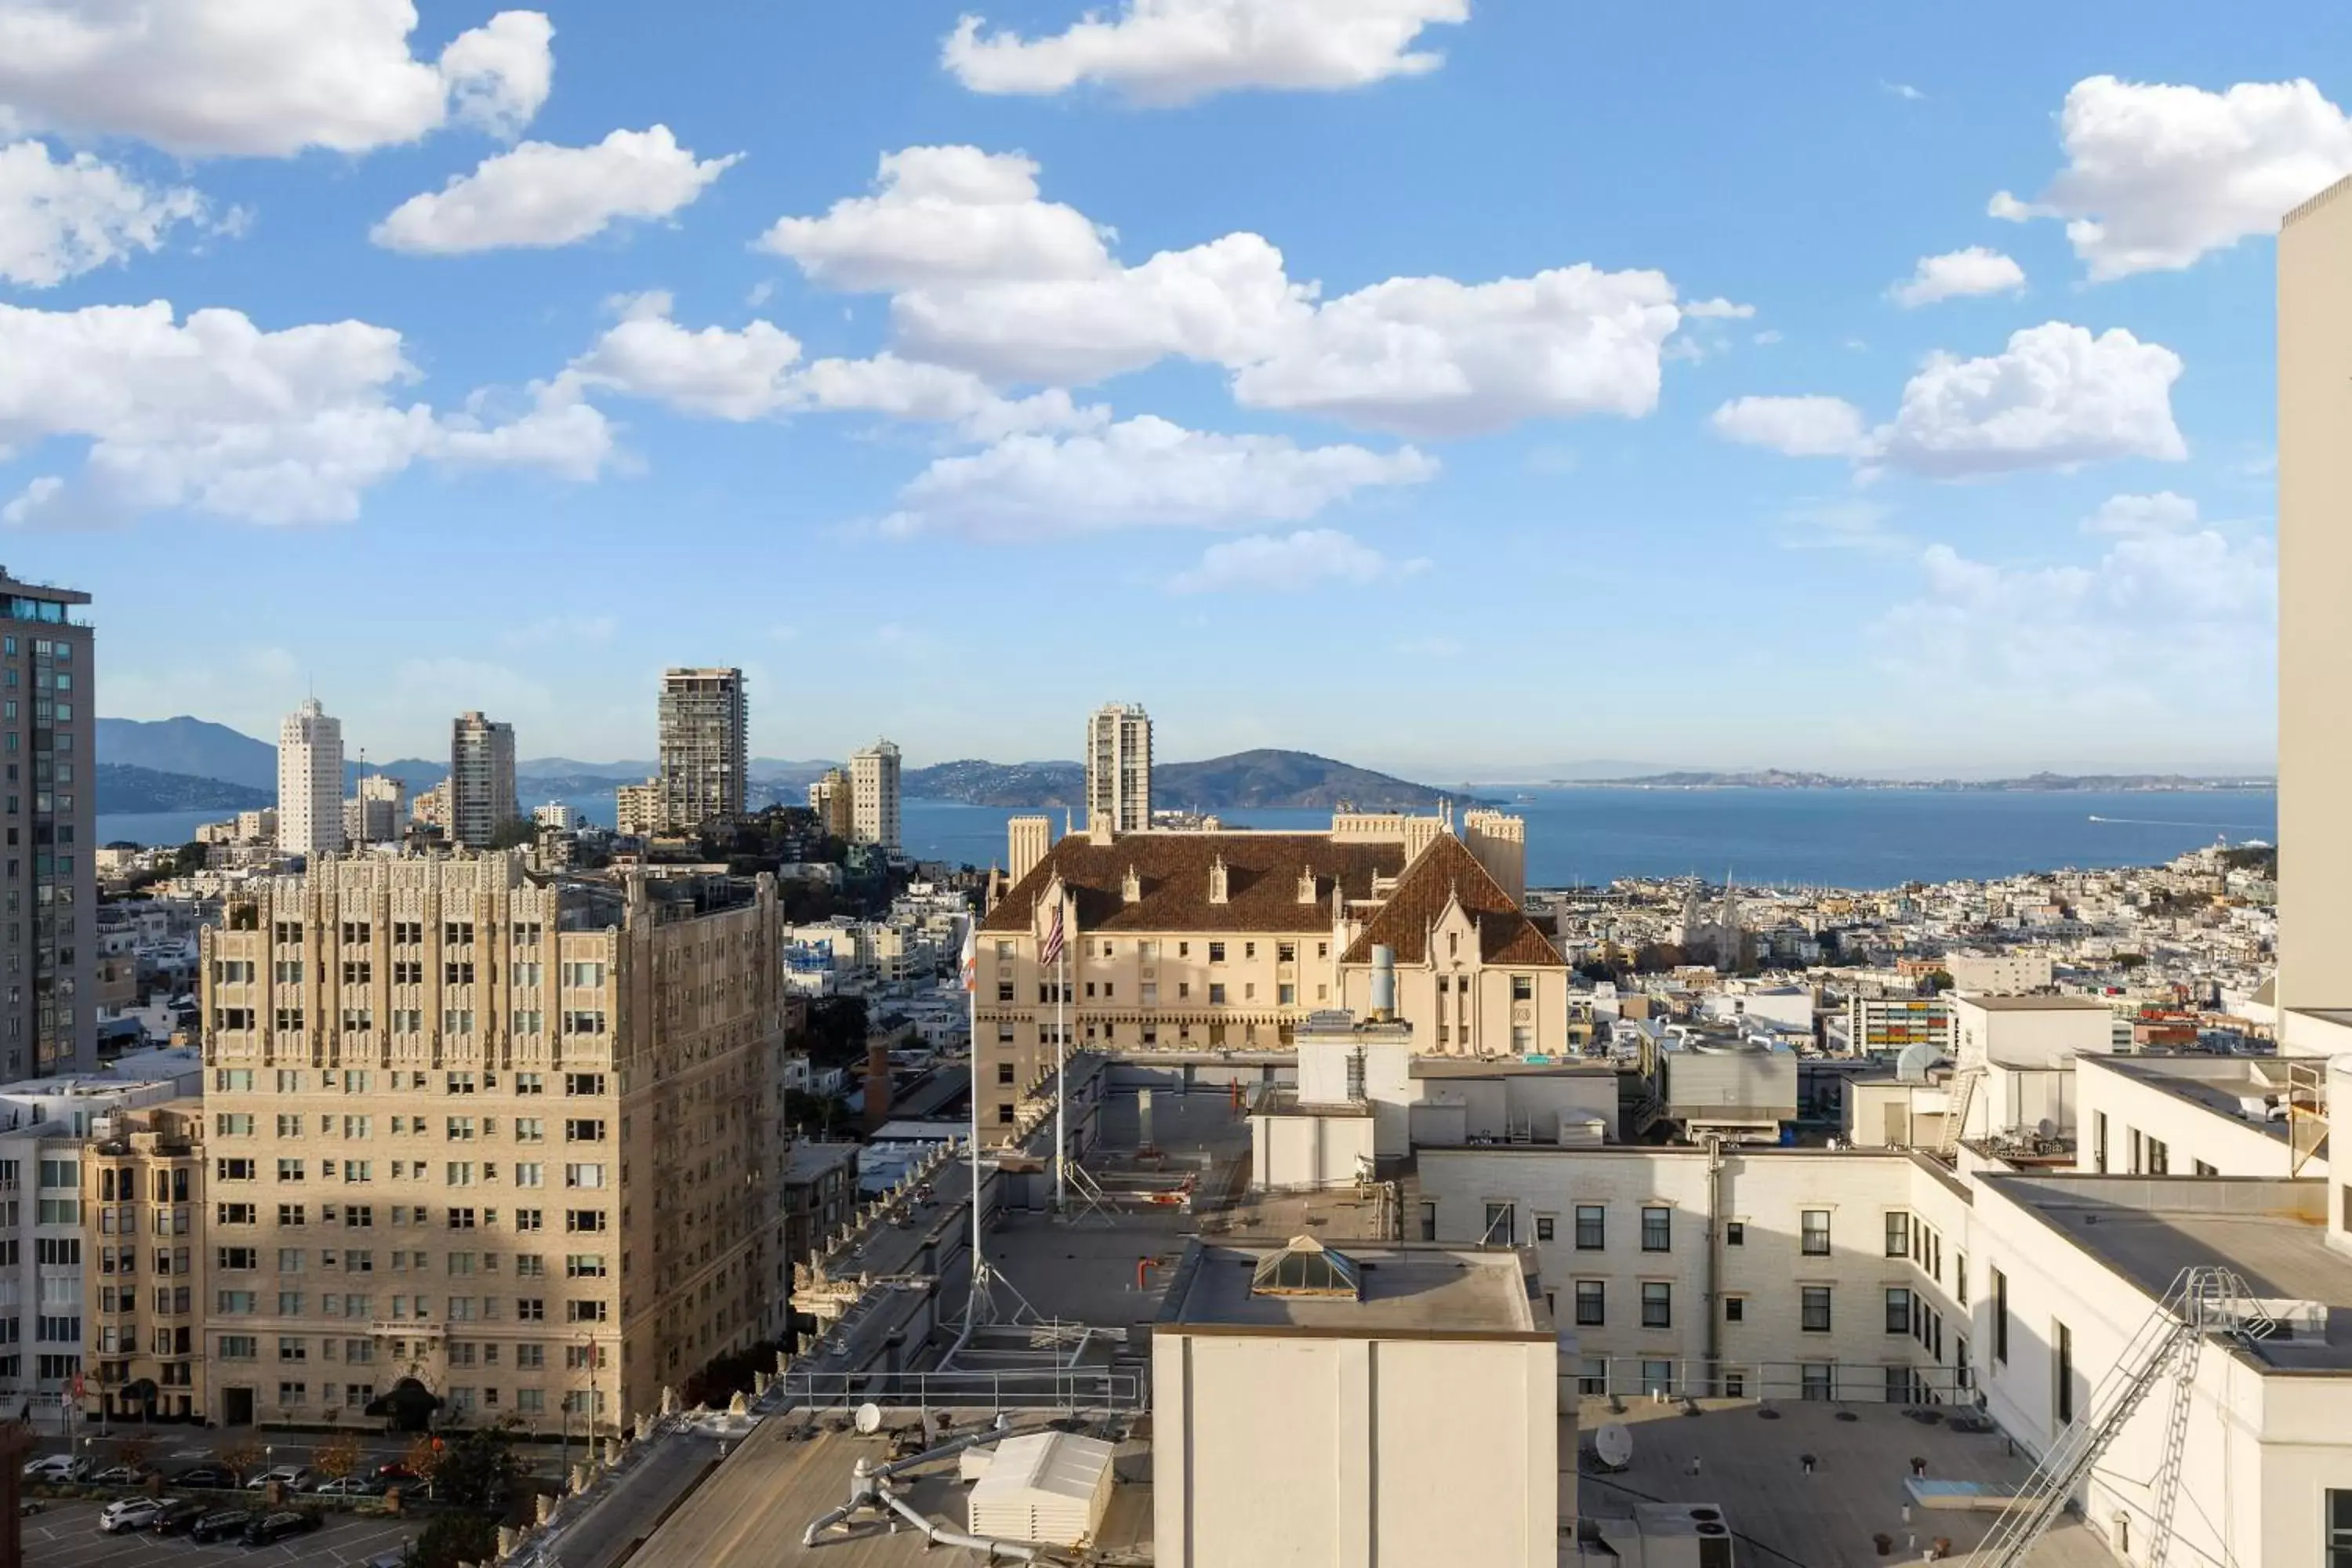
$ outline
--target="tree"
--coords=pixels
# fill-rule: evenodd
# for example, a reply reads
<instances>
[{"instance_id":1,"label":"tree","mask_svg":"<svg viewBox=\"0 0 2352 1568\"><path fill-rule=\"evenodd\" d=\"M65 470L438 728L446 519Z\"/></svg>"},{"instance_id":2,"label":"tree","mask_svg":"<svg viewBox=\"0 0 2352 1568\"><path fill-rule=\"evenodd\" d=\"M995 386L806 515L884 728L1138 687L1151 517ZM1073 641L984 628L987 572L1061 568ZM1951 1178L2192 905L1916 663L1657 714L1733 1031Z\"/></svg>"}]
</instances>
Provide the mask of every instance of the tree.
<instances>
[{"instance_id":1,"label":"tree","mask_svg":"<svg viewBox=\"0 0 2352 1568\"><path fill-rule=\"evenodd\" d=\"M492 1561L498 1557L498 1531L496 1519L480 1513L447 1512L436 1516L409 1545L404 1561L406 1568L457 1568L457 1564Z\"/></svg>"},{"instance_id":2,"label":"tree","mask_svg":"<svg viewBox=\"0 0 2352 1568\"><path fill-rule=\"evenodd\" d=\"M535 821L529 817L517 817L501 824L493 830L486 847L494 850L529 847L537 841L539 829Z\"/></svg>"},{"instance_id":3,"label":"tree","mask_svg":"<svg viewBox=\"0 0 2352 1568\"><path fill-rule=\"evenodd\" d=\"M502 1508L521 1479L522 1468L512 1449L512 1433L499 1428L446 1428L437 1447L433 1479L437 1498L461 1508L492 1510Z\"/></svg>"},{"instance_id":4,"label":"tree","mask_svg":"<svg viewBox=\"0 0 2352 1568\"><path fill-rule=\"evenodd\" d=\"M120 1439L115 1446L115 1463L123 1466L144 1468L152 1457L154 1446L152 1439L142 1435L133 1435Z\"/></svg>"},{"instance_id":5,"label":"tree","mask_svg":"<svg viewBox=\"0 0 2352 1568\"><path fill-rule=\"evenodd\" d=\"M216 1450L215 1458L242 1480L264 1462L266 1456L263 1447L256 1438L248 1435L238 1437Z\"/></svg>"},{"instance_id":6,"label":"tree","mask_svg":"<svg viewBox=\"0 0 2352 1568\"><path fill-rule=\"evenodd\" d=\"M339 1433L316 1447L313 1452L312 1468L328 1479L340 1479L354 1475L361 1466L362 1452L358 1435L352 1433Z\"/></svg>"},{"instance_id":7,"label":"tree","mask_svg":"<svg viewBox=\"0 0 2352 1568\"><path fill-rule=\"evenodd\" d=\"M1924 978L1925 984L1931 992L1938 994L1948 992L1954 989L1956 983L1949 971L1939 968L1927 973Z\"/></svg>"},{"instance_id":8,"label":"tree","mask_svg":"<svg viewBox=\"0 0 2352 1568\"><path fill-rule=\"evenodd\" d=\"M868 1029L866 1000L860 995L819 998L810 1005L807 1028L810 1058L814 1065L828 1067L846 1066L864 1060Z\"/></svg>"},{"instance_id":9,"label":"tree","mask_svg":"<svg viewBox=\"0 0 2352 1568\"><path fill-rule=\"evenodd\" d=\"M444 1457L443 1442L428 1434L420 1433L415 1437L402 1461L403 1465L426 1487L428 1496L436 1495L433 1485Z\"/></svg>"}]
</instances>

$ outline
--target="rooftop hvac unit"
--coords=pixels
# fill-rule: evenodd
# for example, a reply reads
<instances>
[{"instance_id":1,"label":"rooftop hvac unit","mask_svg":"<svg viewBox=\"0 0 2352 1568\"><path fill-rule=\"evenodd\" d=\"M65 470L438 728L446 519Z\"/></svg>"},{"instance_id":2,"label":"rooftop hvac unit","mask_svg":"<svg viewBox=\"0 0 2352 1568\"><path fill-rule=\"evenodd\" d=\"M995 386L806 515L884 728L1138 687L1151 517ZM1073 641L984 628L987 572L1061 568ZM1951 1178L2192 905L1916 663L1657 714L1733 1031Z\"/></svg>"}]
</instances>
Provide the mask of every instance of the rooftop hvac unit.
<instances>
[{"instance_id":1,"label":"rooftop hvac unit","mask_svg":"<svg viewBox=\"0 0 2352 1568\"><path fill-rule=\"evenodd\" d=\"M975 1536L1075 1547L1096 1539L1112 1491L1114 1445L1061 1431L1011 1437L997 1445L994 1458L968 1497L968 1530Z\"/></svg>"}]
</instances>

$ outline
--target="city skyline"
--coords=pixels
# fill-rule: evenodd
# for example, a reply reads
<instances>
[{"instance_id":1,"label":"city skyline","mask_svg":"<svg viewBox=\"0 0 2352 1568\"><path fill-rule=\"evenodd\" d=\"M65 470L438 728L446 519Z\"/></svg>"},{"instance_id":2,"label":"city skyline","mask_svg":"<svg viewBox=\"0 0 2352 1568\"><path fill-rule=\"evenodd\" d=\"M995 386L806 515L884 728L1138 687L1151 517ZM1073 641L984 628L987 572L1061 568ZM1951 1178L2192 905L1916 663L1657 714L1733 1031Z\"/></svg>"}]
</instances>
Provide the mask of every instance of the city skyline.
<instances>
[{"instance_id":1,"label":"city skyline","mask_svg":"<svg viewBox=\"0 0 2352 1568\"><path fill-rule=\"evenodd\" d=\"M313 688L374 757L430 754L456 710L497 713L529 755L648 756L647 691L669 664L738 665L757 691L752 755L835 758L878 730L922 760L1071 756L1080 716L1114 691L1140 694L1181 757L1281 745L1437 778L1591 759L1871 772L2270 771L2274 742L2271 236L2281 214L2352 166L2340 14L2294 6L2253 37L2221 16L2119 6L1825 21L1707 14L1664 62L1643 22L1428 1L1377 23L1308 7L1280 47L1171 62L1128 16L1084 59L1054 38L1078 7L909 5L881 15L730 17L724 46L651 16L455 14L328 47L291 28L253 42L301 93L205 95L206 6L116 66L139 89L93 94L38 60L1 71L0 481L12 570L87 589L108 640L104 712L149 720L187 711L258 735ZM1263 669L1337 647L1378 669L1388 703L1307 710L1267 696ZM700 549L659 549L651 517L688 521ZM321 582L381 584L355 617ZM231 558L236 595L186 595ZM708 609L685 637L654 603Z\"/></svg>"}]
</instances>

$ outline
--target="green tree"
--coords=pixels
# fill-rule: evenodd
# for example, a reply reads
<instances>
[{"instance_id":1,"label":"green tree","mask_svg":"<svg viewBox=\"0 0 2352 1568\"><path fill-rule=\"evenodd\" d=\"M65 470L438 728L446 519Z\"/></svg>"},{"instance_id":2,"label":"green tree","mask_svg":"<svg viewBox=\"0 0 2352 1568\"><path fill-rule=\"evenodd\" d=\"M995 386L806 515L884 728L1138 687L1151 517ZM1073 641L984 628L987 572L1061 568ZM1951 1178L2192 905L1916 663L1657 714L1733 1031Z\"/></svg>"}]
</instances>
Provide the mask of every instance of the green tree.
<instances>
[{"instance_id":1,"label":"green tree","mask_svg":"<svg viewBox=\"0 0 2352 1568\"><path fill-rule=\"evenodd\" d=\"M494 1561L498 1555L498 1521L483 1513L453 1511L437 1514L408 1546L404 1559L405 1568L456 1568L457 1564Z\"/></svg>"},{"instance_id":2,"label":"green tree","mask_svg":"<svg viewBox=\"0 0 2352 1568\"><path fill-rule=\"evenodd\" d=\"M868 1029L867 1002L861 996L837 996L816 999L809 1008L807 1030L810 1059L816 1065L830 1067L845 1066L864 1060Z\"/></svg>"},{"instance_id":3,"label":"green tree","mask_svg":"<svg viewBox=\"0 0 2352 1568\"><path fill-rule=\"evenodd\" d=\"M432 1476L436 1497L461 1508L492 1510L502 1508L520 1482L523 1471L513 1451L511 1433L500 1428L445 1429Z\"/></svg>"},{"instance_id":4,"label":"green tree","mask_svg":"<svg viewBox=\"0 0 2352 1568\"><path fill-rule=\"evenodd\" d=\"M536 822L528 817L519 817L499 825L492 833L487 846L490 849L506 849L528 847L536 843L539 830Z\"/></svg>"}]
</instances>

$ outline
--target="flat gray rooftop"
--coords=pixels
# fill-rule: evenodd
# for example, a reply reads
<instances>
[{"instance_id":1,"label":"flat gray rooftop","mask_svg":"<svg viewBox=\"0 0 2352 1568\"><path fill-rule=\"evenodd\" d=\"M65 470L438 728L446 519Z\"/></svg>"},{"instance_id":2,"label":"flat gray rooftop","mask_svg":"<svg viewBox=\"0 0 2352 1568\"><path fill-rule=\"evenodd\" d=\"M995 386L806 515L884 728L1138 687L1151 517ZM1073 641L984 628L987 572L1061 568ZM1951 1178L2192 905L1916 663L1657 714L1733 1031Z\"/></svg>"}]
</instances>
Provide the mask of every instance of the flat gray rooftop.
<instances>
[{"instance_id":1,"label":"flat gray rooftop","mask_svg":"<svg viewBox=\"0 0 2352 1568\"><path fill-rule=\"evenodd\" d=\"M2325 1182L2232 1178L2051 1176L1999 1180L2063 1236L2151 1296L2163 1298L2181 1268L2200 1264L2225 1265L2240 1274L2258 1297L2320 1302L2328 1308L2326 1341L2263 1341L2254 1353L2281 1369L2352 1372L2352 1260L2326 1246Z\"/></svg>"},{"instance_id":2,"label":"flat gray rooftop","mask_svg":"<svg viewBox=\"0 0 2352 1568\"><path fill-rule=\"evenodd\" d=\"M1646 1500L1718 1504L1740 1542L1736 1560L1781 1568L1882 1568L1886 1562L1917 1562L1937 1536L1951 1539L1955 1560L1973 1552L2000 1516L1992 1512L1913 1509L1911 1523L1903 1519L1909 1459L1926 1458L1929 1479L2012 1485L2023 1480L2031 1466L1995 1434L1963 1434L1907 1419L1899 1407L1875 1404L1782 1403L1778 1419L1764 1421L1752 1403L1708 1401L1703 1416L1685 1417L1678 1402L1656 1405L1629 1399L1618 1414L1603 1399L1582 1400L1578 1423L1586 1435L1609 1420L1625 1424L1633 1436L1633 1458L1626 1471L1610 1476L1586 1471L1577 1478L1580 1513L1623 1516ZM2065 1515L2026 1560L2032 1568L2112 1568L2116 1561L2098 1538L2072 1515ZM1878 1556L1872 1537L1882 1531L1894 1539L1891 1557ZM1798 1456L1811 1453L1817 1462L1806 1475Z\"/></svg>"},{"instance_id":3,"label":"flat gray rooftop","mask_svg":"<svg viewBox=\"0 0 2352 1568\"><path fill-rule=\"evenodd\" d=\"M917 1531L868 1519L854 1520L826 1533L814 1548L801 1545L803 1532L818 1516L846 1500L854 1465L861 1457L878 1464L892 1457L891 1433L867 1437L839 1427L841 1419L814 1424L804 1412L765 1420L661 1523L628 1562L630 1568L767 1568L778 1563L824 1568L907 1568L944 1561L976 1562L976 1553L932 1552ZM1108 1552L1148 1545L1152 1517L1148 1458L1138 1442L1123 1444L1115 1461L1118 1479L1097 1547ZM926 1516L963 1529L968 1489L958 1484L953 1458L919 1473L904 1494ZM891 1411L891 1426L905 1426L919 1419L916 1411ZM971 1430L985 1418L976 1411L955 1429Z\"/></svg>"},{"instance_id":4,"label":"flat gray rooftop","mask_svg":"<svg viewBox=\"0 0 2352 1568\"><path fill-rule=\"evenodd\" d=\"M2112 1012L2105 1004L2091 997L2074 995L2049 995L1978 994L1959 992L1958 998L1989 1012L2075 1011Z\"/></svg>"},{"instance_id":5,"label":"flat gray rooftop","mask_svg":"<svg viewBox=\"0 0 2352 1568\"><path fill-rule=\"evenodd\" d=\"M2274 1059L2200 1056L2177 1057L2102 1056L2081 1058L2110 1071L2148 1086L2286 1144L2289 1126L2285 1121L2249 1120L2241 1111L2241 1100L2269 1097L2284 1098L2287 1086L2262 1075L2262 1067Z\"/></svg>"},{"instance_id":6,"label":"flat gray rooftop","mask_svg":"<svg viewBox=\"0 0 2352 1568\"><path fill-rule=\"evenodd\" d=\"M861 1145L851 1142L795 1142L790 1150L785 1178L789 1183L803 1183L814 1179L835 1168L855 1163Z\"/></svg>"},{"instance_id":7,"label":"flat gray rooftop","mask_svg":"<svg viewBox=\"0 0 2352 1568\"><path fill-rule=\"evenodd\" d=\"M1549 1061L1533 1061L1518 1058L1441 1058L1423 1056L1413 1058L1408 1066L1412 1079L1490 1079L1506 1077L1552 1076L1582 1077L1614 1079L1617 1069L1607 1060L1567 1058Z\"/></svg>"},{"instance_id":8,"label":"flat gray rooftop","mask_svg":"<svg viewBox=\"0 0 2352 1568\"><path fill-rule=\"evenodd\" d=\"M1185 1263L1170 1287L1159 1321L1160 1331L1288 1329L1314 1334L1446 1338L1553 1337L1548 1312L1530 1299L1524 1259L1515 1249L1476 1250L1421 1244L1374 1245L1339 1248L1361 1270L1362 1299L1260 1294L1252 1289L1253 1272L1261 1259L1283 1247L1280 1239L1261 1244L1204 1245Z\"/></svg>"}]
</instances>

